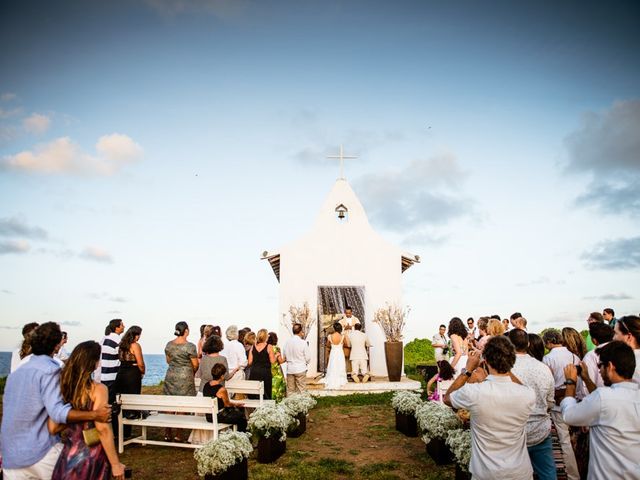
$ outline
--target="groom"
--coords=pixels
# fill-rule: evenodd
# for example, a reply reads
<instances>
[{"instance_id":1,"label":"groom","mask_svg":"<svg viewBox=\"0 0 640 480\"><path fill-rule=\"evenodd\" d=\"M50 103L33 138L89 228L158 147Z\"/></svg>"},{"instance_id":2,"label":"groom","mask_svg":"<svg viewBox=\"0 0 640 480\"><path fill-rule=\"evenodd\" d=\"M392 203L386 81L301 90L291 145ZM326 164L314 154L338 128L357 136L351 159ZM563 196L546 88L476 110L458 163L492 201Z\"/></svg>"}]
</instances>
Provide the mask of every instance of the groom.
<instances>
[{"instance_id":1,"label":"groom","mask_svg":"<svg viewBox=\"0 0 640 480\"><path fill-rule=\"evenodd\" d=\"M363 376L362 382L366 383L370 377L368 373L367 362L368 359L367 348L371 346L366 334L361 331L362 326L359 322L354 325L354 330L350 333L349 338L351 345L351 350L349 359L351 362L351 376L354 382L360 383L359 374L360 372Z\"/></svg>"},{"instance_id":2,"label":"groom","mask_svg":"<svg viewBox=\"0 0 640 480\"><path fill-rule=\"evenodd\" d=\"M355 316L353 314L352 308L346 305L343 317L339 321L343 329L343 333L345 337L349 338L353 330L354 326L360 324L360 320ZM350 362L349 364L351 347L348 343L344 343L343 350L345 359L346 371L348 375L350 371Z\"/></svg>"}]
</instances>

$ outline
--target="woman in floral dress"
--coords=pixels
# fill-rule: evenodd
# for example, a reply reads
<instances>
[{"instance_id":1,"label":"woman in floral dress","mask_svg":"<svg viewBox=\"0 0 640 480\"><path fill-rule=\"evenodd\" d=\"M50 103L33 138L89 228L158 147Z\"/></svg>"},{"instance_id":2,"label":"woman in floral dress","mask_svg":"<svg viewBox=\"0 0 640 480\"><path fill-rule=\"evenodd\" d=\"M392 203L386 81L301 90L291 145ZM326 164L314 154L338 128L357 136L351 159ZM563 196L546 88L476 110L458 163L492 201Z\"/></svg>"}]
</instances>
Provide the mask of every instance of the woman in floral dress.
<instances>
[{"instance_id":1,"label":"woman in floral dress","mask_svg":"<svg viewBox=\"0 0 640 480\"><path fill-rule=\"evenodd\" d=\"M66 428L67 432L62 451L54 468L52 480L97 480L124 479L125 466L121 464L115 447L113 434L110 423L88 422L65 425L57 425L50 418L48 424L50 433L54 434ZM108 403L108 392L106 386L94 382L91 376L99 364L101 353L101 346L97 342L87 341L76 346L61 373L60 384L61 393L64 401L71 404L74 409L89 411L101 408ZM87 445L83 432L86 429L91 429L95 427L100 441L94 445Z\"/></svg>"},{"instance_id":2,"label":"woman in floral dress","mask_svg":"<svg viewBox=\"0 0 640 480\"><path fill-rule=\"evenodd\" d=\"M272 363L271 369L272 373L272 399L279 403L286 395L286 381L281 367L282 359L280 348L277 346L278 340L277 334L273 332L269 332L267 344L272 346L275 356L276 362Z\"/></svg>"},{"instance_id":3,"label":"woman in floral dress","mask_svg":"<svg viewBox=\"0 0 640 480\"><path fill-rule=\"evenodd\" d=\"M169 366L165 378L163 386L163 395L196 396L196 391L194 377L199 365L197 348L194 344L187 341L189 333L189 328L187 322L177 322L174 334L177 338L172 341L168 342L165 348L165 354L166 360ZM168 427L165 431L165 441L170 441L172 437L172 429ZM177 429L174 441L181 443L182 439Z\"/></svg>"}]
</instances>

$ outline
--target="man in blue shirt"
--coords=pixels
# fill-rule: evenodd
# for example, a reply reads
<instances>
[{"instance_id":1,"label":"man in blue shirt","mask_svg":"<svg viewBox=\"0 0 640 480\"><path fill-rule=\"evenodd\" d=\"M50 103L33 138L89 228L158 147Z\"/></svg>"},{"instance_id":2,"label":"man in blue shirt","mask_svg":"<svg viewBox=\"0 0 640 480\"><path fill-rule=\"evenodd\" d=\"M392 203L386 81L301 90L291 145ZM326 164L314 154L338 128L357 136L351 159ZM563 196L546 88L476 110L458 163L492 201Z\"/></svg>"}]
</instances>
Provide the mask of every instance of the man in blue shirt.
<instances>
[{"instance_id":1,"label":"man in blue shirt","mask_svg":"<svg viewBox=\"0 0 640 480\"><path fill-rule=\"evenodd\" d=\"M73 410L70 404L65 404L60 391L60 365L52 358L57 345L61 342L62 334L59 325L53 322L48 322L37 328L32 341L32 358L8 376L3 399L3 415L0 436L4 476L5 480L26 479L50 479L58 456L62 448L58 435L50 435L47 426L49 416L54 422L61 424L89 421L109 422L112 407L107 406L95 411L87 411Z\"/></svg>"}]
</instances>

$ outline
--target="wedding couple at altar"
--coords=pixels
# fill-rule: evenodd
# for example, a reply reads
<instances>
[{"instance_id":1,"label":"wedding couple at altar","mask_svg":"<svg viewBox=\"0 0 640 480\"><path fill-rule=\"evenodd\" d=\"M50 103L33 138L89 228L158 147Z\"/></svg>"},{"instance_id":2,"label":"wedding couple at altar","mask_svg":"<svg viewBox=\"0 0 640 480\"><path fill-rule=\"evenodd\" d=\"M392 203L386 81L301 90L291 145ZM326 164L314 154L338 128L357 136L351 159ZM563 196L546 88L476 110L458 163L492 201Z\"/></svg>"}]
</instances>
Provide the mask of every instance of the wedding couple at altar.
<instances>
[{"instance_id":1,"label":"wedding couple at altar","mask_svg":"<svg viewBox=\"0 0 640 480\"><path fill-rule=\"evenodd\" d=\"M344 316L340 321L333 324L334 332L327 337L327 342L330 346L329 360L323 382L326 389L338 389L347 384L347 362L350 362L351 370L351 376L354 382L360 383L359 375L363 374L362 383L367 382L370 378L367 365L368 357L367 348L370 344L366 334L361 331L362 326L359 320L352 314L351 309L347 308Z\"/></svg>"}]
</instances>

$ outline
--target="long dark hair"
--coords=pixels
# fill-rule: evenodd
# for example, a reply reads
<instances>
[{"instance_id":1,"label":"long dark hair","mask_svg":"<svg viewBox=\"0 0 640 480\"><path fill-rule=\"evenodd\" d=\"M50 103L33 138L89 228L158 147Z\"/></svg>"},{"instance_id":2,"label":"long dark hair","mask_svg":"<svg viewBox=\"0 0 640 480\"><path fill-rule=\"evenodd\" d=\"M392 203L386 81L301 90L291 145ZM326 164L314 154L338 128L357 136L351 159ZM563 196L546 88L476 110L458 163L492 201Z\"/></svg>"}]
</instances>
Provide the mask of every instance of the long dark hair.
<instances>
[{"instance_id":1,"label":"long dark hair","mask_svg":"<svg viewBox=\"0 0 640 480\"><path fill-rule=\"evenodd\" d=\"M74 349L61 372L60 379L60 390L65 403L69 403L74 409L83 410L89 409L91 405L91 401L90 394L93 382L91 376L95 369L101 354L101 345L94 341L87 341L77 345Z\"/></svg>"},{"instance_id":2,"label":"long dark hair","mask_svg":"<svg viewBox=\"0 0 640 480\"><path fill-rule=\"evenodd\" d=\"M454 377L455 371L451 364L446 360L442 360L437 362L438 370L438 374L441 380L450 380Z\"/></svg>"},{"instance_id":3,"label":"long dark hair","mask_svg":"<svg viewBox=\"0 0 640 480\"><path fill-rule=\"evenodd\" d=\"M122 337L119 347L119 353L121 357L126 353L130 351L131 346L134 342L136 337L141 335L142 331L142 328L138 326L131 326Z\"/></svg>"},{"instance_id":4,"label":"long dark hair","mask_svg":"<svg viewBox=\"0 0 640 480\"><path fill-rule=\"evenodd\" d=\"M467 329L461 319L457 317L453 317L449 322L448 333L449 338L453 334L459 335L463 340L467 337L468 333Z\"/></svg>"},{"instance_id":5,"label":"long dark hair","mask_svg":"<svg viewBox=\"0 0 640 480\"><path fill-rule=\"evenodd\" d=\"M35 322L25 324L22 330L23 340L19 353L20 359L22 359L31 353L31 343L35 330L38 328L39 324Z\"/></svg>"},{"instance_id":6,"label":"long dark hair","mask_svg":"<svg viewBox=\"0 0 640 480\"><path fill-rule=\"evenodd\" d=\"M528 334L529 345L527 349L528 354L534 358L540 361L543 359L545 350L544 343L542 339L539 335L532 333Z\"/></svg>"}]
</instances>

